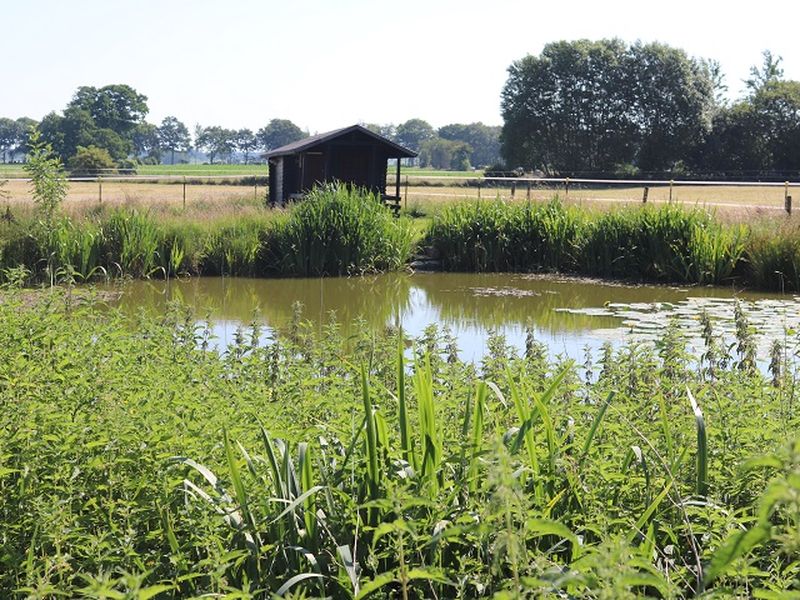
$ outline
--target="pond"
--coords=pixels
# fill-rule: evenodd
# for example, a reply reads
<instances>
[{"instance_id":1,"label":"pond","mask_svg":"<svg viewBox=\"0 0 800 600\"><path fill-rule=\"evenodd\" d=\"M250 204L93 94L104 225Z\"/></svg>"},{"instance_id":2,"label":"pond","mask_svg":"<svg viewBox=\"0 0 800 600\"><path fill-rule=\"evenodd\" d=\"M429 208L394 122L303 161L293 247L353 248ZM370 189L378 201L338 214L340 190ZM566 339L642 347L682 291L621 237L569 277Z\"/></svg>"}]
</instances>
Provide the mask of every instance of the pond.
<instances>
[{"instance_id":1,"label":"pond","mask_svg":"<svg viewBox=\"0 0 800 600\"><path fill-rule=\"evenodd\" d=\"M199 278L166 281L134 281L110 286L123 292L118 304L123 311L149 310L163 311L170 300L178 300L193 308L199 320L210 320L219 346L227 346L240 326L246 327L256 318L270 329L286 327L292 317L294 302L303 304L302 314L320 333L333 312L346 332L361 322L373 328L400 324L409 335L420 336L429 324L452 330L463 359L478 360L485 353L487 332L500 330L514 347L523 348L528 326L538 340L545 343L553 355L562 354L579 360L588 348L595 352L606 340L618 345L628 339L650 343L663 331L670 318L676 317L689 338L690 350L699 348L699 313L704 309L710 314L716 331L732 344L734 298L738 298L756 331L760 357L763 361L774 337L794 343L793 330L800 330L800 299L774 294L739 292L730 288L708 287L627 286L604 282L524 274L396 273L352 278L293 279Z\"/></svg>"}]
</instances>

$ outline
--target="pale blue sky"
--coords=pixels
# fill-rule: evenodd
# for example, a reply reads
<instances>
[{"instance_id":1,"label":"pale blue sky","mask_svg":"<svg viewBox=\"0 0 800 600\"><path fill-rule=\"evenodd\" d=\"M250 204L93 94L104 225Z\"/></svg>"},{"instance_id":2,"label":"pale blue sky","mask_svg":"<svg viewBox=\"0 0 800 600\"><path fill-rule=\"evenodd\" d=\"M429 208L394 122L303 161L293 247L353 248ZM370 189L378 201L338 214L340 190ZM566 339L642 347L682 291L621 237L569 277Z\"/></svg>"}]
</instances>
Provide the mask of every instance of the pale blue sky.
<instances>
[{"instance_id":1,"label":"pale blue sky","mask_svg":"<svg viewBox=\"0 0 800 600\"><path fill-rule=\"evenodd\" d=\"M377 0L287 0L283 1L229 0L0 0L0 61L3 85L0 91L0 116L40 118L51 110L62 110L78 86L127 83L149 97L151 123L173 114L193 128L194 124L258 128L273 118L288 118L312 133L358 122L396 123L418 116L437 126L459 121L501 124L499 98L509 64L529 53L538 54L545 43L563 39L619 37L626 41L659 41L683 48L691 55L720 60L733 96L764 48L784 57L785 76L800 80L800 1L746 3L747 11L730 2L565 1Z\"/></svg>"}]
</instances>

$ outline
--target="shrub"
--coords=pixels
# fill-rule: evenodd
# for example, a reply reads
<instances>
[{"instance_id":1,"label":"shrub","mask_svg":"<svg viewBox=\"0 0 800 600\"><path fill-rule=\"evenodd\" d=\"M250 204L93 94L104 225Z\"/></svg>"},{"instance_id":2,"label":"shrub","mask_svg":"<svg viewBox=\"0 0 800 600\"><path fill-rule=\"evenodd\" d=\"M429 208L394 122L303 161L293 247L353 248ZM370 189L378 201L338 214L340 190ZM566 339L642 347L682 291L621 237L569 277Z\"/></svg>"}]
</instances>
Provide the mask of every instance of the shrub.
<instances>
[{"instance_id":1,"label":"shrub","mask_svg":"<svg viewBox=\"0 0 800 600\"><path fill-rule=\"evenodd\" d=\"M87 177L115 173L117 165L109 153L106 149L91 145L87 147L78 146L76 153L68 162L71 175L77 177Z\"/></svg>"},{"instance_id":2,"label":"shrub","mask_svg":"<svg viewBox=\"0 0 800 600\"><path fill-rule=\"evenodd\" d=\"M265 242L265 268L284 274L309 276L342 275L396 269L403 265L411 255L413 246L410 222L404 218L397 219L375 194L339 185L327 185L313 190L300 202L293 207L287 219L277 221L268 233Z\"/></svg>"}]
</instances>

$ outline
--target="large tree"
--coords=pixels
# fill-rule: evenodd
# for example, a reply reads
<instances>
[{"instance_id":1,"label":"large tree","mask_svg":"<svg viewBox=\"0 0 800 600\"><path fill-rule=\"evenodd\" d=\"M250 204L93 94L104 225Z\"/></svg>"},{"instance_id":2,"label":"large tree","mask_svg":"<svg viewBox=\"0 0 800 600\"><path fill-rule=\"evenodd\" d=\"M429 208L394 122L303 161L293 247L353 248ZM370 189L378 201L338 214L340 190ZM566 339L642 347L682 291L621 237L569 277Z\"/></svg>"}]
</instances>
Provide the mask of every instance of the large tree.
<instances>
[{"instance_id":1,"label":"large tree","mask_svg":"<svg viewBox=\"0 0 800 600\"><path fill-rule=\"evenodd\" d=\"M290 120L282 119L272 119L266 126L258 130L256 136L260 145L263 149L268 151L302 139L308 135Z\"/></svg>"},{"instance_id":2,"label":"large tree","mask_svg":"<svg viewBox=\"0 0 800 600\"><path fill-rule=\"evenodd\" d=\"M775 57L769 49L762 52L762 61L761 65L755 65L750 68L750 77L743 81L753 96L770 84L783 80L784 72L781 65L783 59L779 56Z\"/></svg>"},{"instance_id":3,"label":"large tree","mask_svg":"<svg viewBox=\"0 0 800 600\"><path fill-rule=\"evenodd\" d=\"M467 124L451 124L441 127L438 131L439 137L448 140L462 142L471 146L471 153L469 157L469 163L473 166L483 167L495 164L500 160L500 126L487 126L480 122Z\"/></svg>"},{"instance_id":4,"label":"large tree","mask_svg":"<svg viewBox=\"0 0 800 600\"><path fill-rule=\"evenodd\" d=\"M91 116L96 126L102 129L110 129L122 137L130 139L137 125L143 122L145 117L149 111L147 104L147 97L126 84L115 84L97 88L90 86L82 86L77 90L68 106L70 108L77 108L87 111Z\"/></svg>"},{"instance_id":5,"label":"large tree","mask_svg":"<svg viewBox=\"0 0 800 600\"><path fill-rule=\"evenodd\" d=\"M18 138L18 125L16 121L9 118L0 118L0 153L2 156L2 162L6 164L9 155L16 146Z\"/></svg>"},{"instance_id":6,"label":"large tree","mask_svg":"<svg viewBox=\"0 0 800 600\"><path fill-rule=\"evenodd\" d=\"M17 126L17 140L14 150L16 153L27 154L29 150L29 144L32 133L38 125L37 121L28 117L21 117L16 120Z\"/></svg>"},{"instance_id":7,"label":"large tree","mask_svg":"<svg viewBox=\"0 0 800 600\"><path fill-rule=\"evenodd\" d=\"M776 80L768 83L760 89L753 99L754 110L758 113L764 126L761 134L767 138L770 148L772 161L772 169L779 171L800 171L800 81L786 81Z\"/></svg>"},{"instance_id":8,"label":"large tree","mask_svg":"<svg viewBox=\"0 0 800 600\"><path fill-rule=\"evenodd\" d=\"M237 131L236 136L236 145L238 150L244 153L244 158L245 164L249 164L250 153L257 149L259 145L256 135L249 128L244 128Z\"/></svg>"},{"instance_id":9,"label":"large tree","mask_svg":"<svg viewBox=\"0 0 800 600\"><path fill-rule=\"evenodd\" d=\"M154 163L159 163L161 160L162 152L161 143L158 133L158 127L153 124L144 122L138 125L133 134L132 140L135 157L139 158L143 157Z\"/></svg>"},{"instance_id":10,"label":"large tree","mask_svg":"<svg viewBox=\"0 0 800 600\"><path fill-rule=\"evenodd\" d=\"M771 169L772 159L769 142L763 134L765 126L762 118L749 101L741 101L717 111L713 119L712 129L696 159L696 165L699 169L714 172L719 176L742 175L750 177L756 176L756 172L760 173Z\"/></svg>"},{"instance_id":11,"label":"large tree","mask_svg":"<svg viewBox=\"0 0 800 600\"><path fill-rule=\"evenodd\" d=\"M631 104L629 111L633 116L638 129L637 150L634 163L643 171L658 171L671 170L680 160L685 162L710 129L713 111L716 104L712 79L705 63L691 59L681 50L657 43L647 44L636 43L629 49L627 74L630 82Z\"/></svg>"},{"instance_id":12,"label":"large tree","mask_svg":"<svg viewBox=\"0 0 800 600\"><path fill-rule=\"evenodd\" d=\"M175 165L175 152L184 152L189 150L191 146L191 137L188 128L179 120L173 116L167 116L162 121L157 130L160 148L170 151L171 155L170 164Z\"/></svg>"},{"instance_id":13,"label":"large tree","mask_svg":"<svg viewBox=\"0 0 800 600\"><path fill-rule=\"evenodd\" d=\"M702 152L697 159L697 164L703 169L751 178L762 176L778 175L789 176L785 172L800 172L800 82L784 80L779 57L775 57L768 51L764 51L762 65L751 67L751 76L747 81L748 95L729 107L722 107L714 116L712 131L708 136Z\"/></svg>"},{"instance_id":14,"label":"large tree","mask_svg":"<svg viewBox=\"0 0 800 600\"><path fill-rule=\"evenodd\" d=\"M465 142L434 137L434 138L423 141L419 153L419 165L422 167L430 167L438 169L455 170L466 170L470 169L470 165L469 158L472 152L471 146Z\"/></svg>"},{"instance_id":15,"label":"large tree","mask_svg":"<svg viewBox=\"0 0 800 600\"><path fill-rule=\"evenodd\" d=\"M207 154L210 163L214 164L215 159L219 156L230 158L231 155L236 148L236 131L216 126L201 128L196 128L197 137L195 142L197 147Z\"/></svg>"},{"instance_id":16,"label":"large tree","mask_svg":"<svg viewBox=\"0 0 800 600\"><path fill-rule=\"evenodd\" d=\"M632 162L637 129L629 112L629 97L625 72L626 48L620 40L580 41L546 44L540 56L527 56L509 66L509 76L502 92L501 103L504 122L501 138L503 156L510 167L538 168L546 172L611 170L617 163Z\"/></svg>"},{"instance_id":17,"label":"large tree","mask_svg":"<svg viewBox=\"0 0 800 600\"><path fill-rule=\"evenodd\" d=\"M390 140L395 140L396 136L396 126L392 124L362 123L363 126L367 129Z\"/></svg>"},{"instance_id":18,"label":"large tree","mask_svg":"<svg viewBox=\"0 0 800 600\"><path fill-rule=\"evenodd\" d=\"M695 143L708 126L714 99L710 74L702 63L688 57L680 50L657 44L627 46L618 39L596 41L584 40L546 44L540 56L528 56L512 64L502 94L503 129L501 134L502 152L509 166L543 169L547 172L609 172L619 165L633 163L645 169L671 169L688 151L687 144Z\"/></svg>"},{"instance_id":19,"label":"large tree","mask_svg":"<svg viewBox=\"0 0 800 600\"><path fill-rule=\"evenodd\" d=\"M76 153L79 146L87 148L91 146L105 149L116 160L123 160L135 150L133 140L148 111L146 102L147 98L129 86L120 84L107 86L100 88L85 86L79 88L62 114L50 113L43 120L41 124L42 137L65 162Z\"/></svg>"},{"instance_id":20,"label":"large tree","mask_svg":"<svg viewBox=\"0 0 800 600\"><path fill-rule=\"evenodd\" d=\"M400 144L414 151L419 151L423 143L436 137L436 132L428 122L418 118L413 118L397 126L395 136L395 140Z\"/></svg>"}]
</instances>

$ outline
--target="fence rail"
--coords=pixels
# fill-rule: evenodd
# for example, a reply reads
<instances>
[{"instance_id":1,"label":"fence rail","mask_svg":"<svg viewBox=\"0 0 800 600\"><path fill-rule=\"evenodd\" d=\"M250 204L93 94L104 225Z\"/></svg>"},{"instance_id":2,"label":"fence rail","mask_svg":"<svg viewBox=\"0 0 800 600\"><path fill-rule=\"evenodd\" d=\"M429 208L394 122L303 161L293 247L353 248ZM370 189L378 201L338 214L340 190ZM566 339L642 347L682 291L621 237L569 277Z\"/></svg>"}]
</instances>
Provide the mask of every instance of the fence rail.
<instances>
[{"instance_id":1,"label":"fence rail","mask_svg":"<svg viewBox=\"0 0 800 600\"><path fill-rule=\"evenodd\" d=\"M503 199L540 199L556 193L569 200L608 202L651 202L678 201L718 205L790 210L791 192L800 187L800 181L747 181L667 179L617 179L519 176L487 177L479 175L439 175L407 174L401 176L401 192L403 207L410 201L434 201L499 197ZM89 202L94 198L103 201L134 196L154 202L179 200L186 204L187 196L217 200L236 194L233 186L243 189L250 185L255 201L267 194L267 172L239 173L230 174L111 174L71 177L66 180L76 184L69 197ZM0 179L9 183L4 189L12 191L12 197L22 200L29 196L29 177L4 177L0 172ZM390 174L386 182L394 186L394 174ZM152 185L145 189L141 184Z\"/></svg>"}]
</instances>

